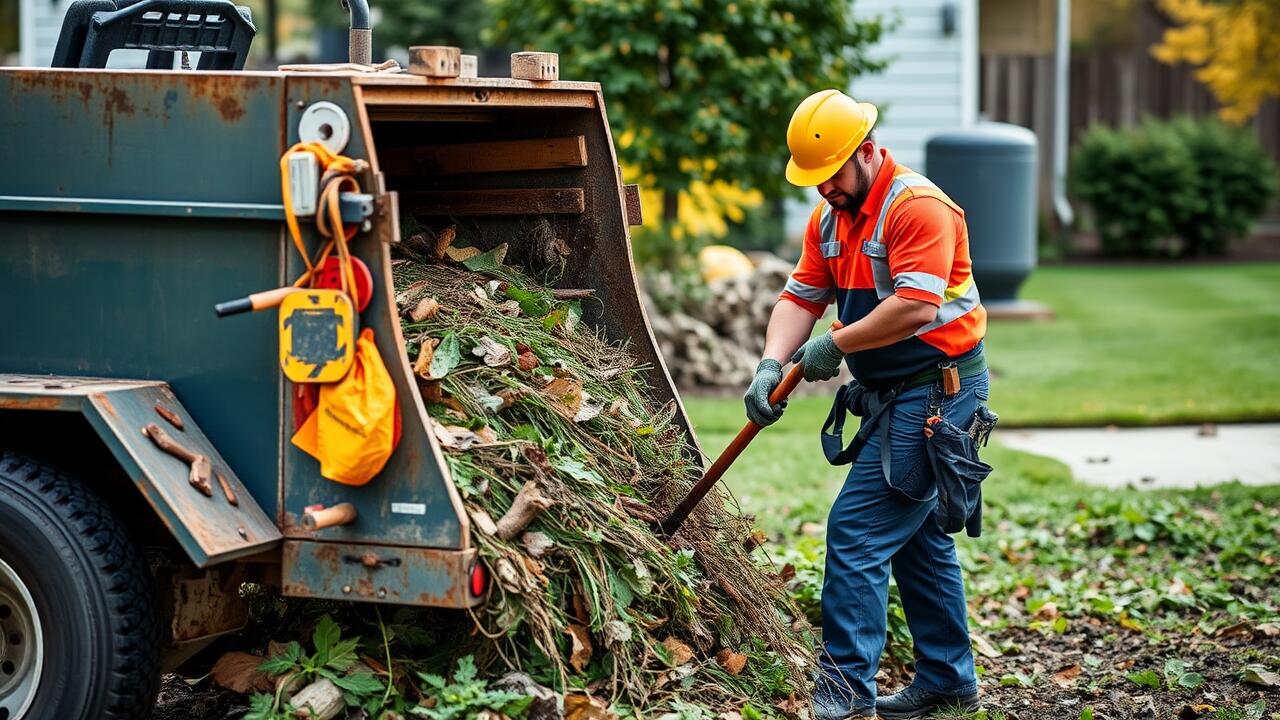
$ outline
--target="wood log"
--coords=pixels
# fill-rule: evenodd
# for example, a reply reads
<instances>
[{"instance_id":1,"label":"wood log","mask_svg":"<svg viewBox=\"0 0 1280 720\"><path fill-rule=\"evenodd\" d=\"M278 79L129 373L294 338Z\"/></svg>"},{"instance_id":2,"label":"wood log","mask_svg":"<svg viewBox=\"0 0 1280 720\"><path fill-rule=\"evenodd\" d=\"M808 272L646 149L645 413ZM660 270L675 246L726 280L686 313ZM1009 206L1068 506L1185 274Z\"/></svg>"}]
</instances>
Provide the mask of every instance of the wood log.
<instances>
[{"instance_id":1,"label":"wood log","mask_svg":"<svg viewBox=\"0 0 1280 720\"><path fill-rule=\"evenodd\" d=\"M530 480L524 484L506 513L497 521L495 536L500 539L509 541L518 535L535 519L543 512L555 503L551 500L542 495L535 481Z\"/></svg>"},{"instance_id":2,"label":"wood log","mask_svg":"<svg viewBox=\"0 0 1280 720\"><path fill-rule=\"evenodd\" d=\"M471 54L462 54L460 57L460 70L459 77L468 78L478 78L478 56Z\"/></svg>"},{"instance_id":3,"label":"wood log","mask_svg":"<svg viewBox=\"0 0 1280 720\"><path fill-rule=\"evenodd\" d=\"M333 682L326 678L319 678L296 693L290 703L295 710L296 716L310 720L333 720L345 707L342 692Z\"/></svg>"},{"instance_id":4,"label":"wood log","mask_svg":"<svg viewBox=\"0 0 1280 720\"><path fill-rule=\"evenodd\" d=\"M459 77L461 70L461 51L459 47L443 46L410 46L409 51L409 72L416 75L440 78L450 78Z\"/></svg>"},{"instance_id":5,"label":"wood log","mask_svg":"<svg viewBox=\"0 0 1280 720\"><path fill-rule=\"evenodd\" d=\"M511 73L511 78L537 81L553 81L559 79L559 67L558 54L553 52L518 52L512 54L510 59Z\"/></svg>"}]
</instances>

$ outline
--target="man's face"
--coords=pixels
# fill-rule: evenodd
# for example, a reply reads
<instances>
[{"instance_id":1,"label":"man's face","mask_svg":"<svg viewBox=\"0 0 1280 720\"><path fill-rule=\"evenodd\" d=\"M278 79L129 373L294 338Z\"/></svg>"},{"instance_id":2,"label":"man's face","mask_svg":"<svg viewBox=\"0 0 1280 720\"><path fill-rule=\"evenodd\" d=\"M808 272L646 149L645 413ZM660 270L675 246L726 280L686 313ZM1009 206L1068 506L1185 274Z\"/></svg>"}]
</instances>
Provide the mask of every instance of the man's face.
<instances>
[{"instance_id":1,"label":"man's face","mask_svg":"<svg viewBox=\"0 0 1280 720\"><path fill-rule=\"evenodd\" d=\"M854 154L831 178L817 186L818 191L834 209L852 213L860 209L868 194L873 180L871 176L870 163L871 152L867 149L872 146L865 142Z\"/></svg>"}]
</instances>

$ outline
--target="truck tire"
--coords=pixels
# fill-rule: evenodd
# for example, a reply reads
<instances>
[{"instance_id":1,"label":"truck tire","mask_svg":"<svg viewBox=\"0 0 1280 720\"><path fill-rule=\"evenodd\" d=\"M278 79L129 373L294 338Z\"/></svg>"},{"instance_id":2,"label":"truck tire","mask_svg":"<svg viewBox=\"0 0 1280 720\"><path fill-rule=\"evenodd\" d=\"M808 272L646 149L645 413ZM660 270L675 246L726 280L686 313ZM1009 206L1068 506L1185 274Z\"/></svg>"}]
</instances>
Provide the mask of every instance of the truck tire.
<instances>
[{"instance_id":1,"label":"truck tire","mask_svg":"<svg viewBox=\"0 0 1280 720\"><path fill-rule=\"evenodd\" d=\"M103 501L70 476L22 454L0 449L0 650L0 720L133 720L147 717L157 692L161 625L157 622L155 592L143 559L115 515Z\"/></svg>"}]
</instances>

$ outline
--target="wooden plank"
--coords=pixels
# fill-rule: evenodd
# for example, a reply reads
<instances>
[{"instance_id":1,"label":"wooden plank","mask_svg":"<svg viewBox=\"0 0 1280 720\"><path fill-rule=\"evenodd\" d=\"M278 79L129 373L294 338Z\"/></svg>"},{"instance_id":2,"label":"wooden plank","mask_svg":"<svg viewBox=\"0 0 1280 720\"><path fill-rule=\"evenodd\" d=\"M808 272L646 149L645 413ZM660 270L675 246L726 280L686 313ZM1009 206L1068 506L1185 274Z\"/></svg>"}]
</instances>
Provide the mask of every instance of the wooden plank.
<instances>
[{"instance_id":1,"label":"wooden plank","mask_svg":"<svg viewBox=\"0 0 1280 720\"><path fill-rule=\"evenodd\" d=\"M391 174L433 175L438 176L532 170L540 170L587 167L587 153L584 135L566 137L425 146L414 147L388 156L384 161L384 169Z\"/></svg>"},{"instance_id":2,"label":"wooden plank","mask_svg":"<svg viewBox=\"0 0 1280 720\"><path fill-rule=\"evenodd\" d=\"M584 191L580 188L544 188L536 189L469 190L455 191L403 192L403 205L411 209L412 213L423 216L477 216L512 215L581 214L585 209Z\"/></svg>"}]
</instances>

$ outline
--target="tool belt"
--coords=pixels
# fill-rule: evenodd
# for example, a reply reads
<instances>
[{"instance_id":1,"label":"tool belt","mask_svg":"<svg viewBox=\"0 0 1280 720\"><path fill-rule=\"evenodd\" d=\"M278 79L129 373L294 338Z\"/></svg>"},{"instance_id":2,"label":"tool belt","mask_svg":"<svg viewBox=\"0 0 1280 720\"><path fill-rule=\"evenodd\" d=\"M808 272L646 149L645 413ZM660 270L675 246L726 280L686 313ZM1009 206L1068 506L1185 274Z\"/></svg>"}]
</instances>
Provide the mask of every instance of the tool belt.
<instances>
[{"instance_id":1,"label":"tool belt","mask_svg":"<svg viewBox=\"0 0 1280 720\"><path fill-rule=\"evenodd\" d=\"M945 362L889 386L872 390L854 380L839 388L821 432L821 443L828 462L834 466L853 463L874 432L879 434L881 466L886 483L899 495L918 502L939 501L934 516L944 532L953 533L967 527L969 536L978 537L981 524L981 483L993 469L977 458L977 447L986 443L999 417L984 405L979 406L965 431L944 419L941 409L943 398L958 393L960 380L982 374L987 368L984 354L980 352L960 363ZM925 436L924 449L927 461L917 462L895 475L892 464L889 431L892 405L904 391L931 385L926 426L921 430ZM862 418L858 431L845 447L843 440L843 429L846 415L851 413Z\"/></svg>"}]
</instances>

